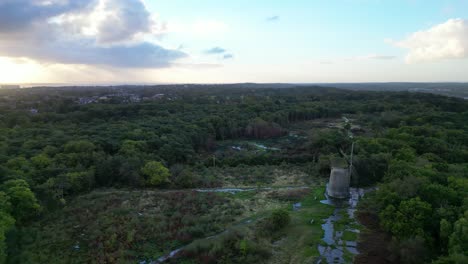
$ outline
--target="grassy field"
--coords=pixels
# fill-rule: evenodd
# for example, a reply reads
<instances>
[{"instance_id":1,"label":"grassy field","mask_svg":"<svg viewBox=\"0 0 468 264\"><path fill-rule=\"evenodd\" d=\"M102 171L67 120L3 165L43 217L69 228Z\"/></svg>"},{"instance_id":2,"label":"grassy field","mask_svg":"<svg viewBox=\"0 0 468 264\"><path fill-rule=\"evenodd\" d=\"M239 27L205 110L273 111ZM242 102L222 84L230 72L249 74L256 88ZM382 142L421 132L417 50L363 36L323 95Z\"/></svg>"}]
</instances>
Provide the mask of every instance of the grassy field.
<instances>
[{"instance_id":1,"label":"grassy field","mask_svg":"<svg viewBox=\"0 0 468 264\"><path fill-rule=\"evenodd\" d=\"M195 173L204 178L210 177L220 181L220 186L227 187L249 187L253 186L266 187L294 186L298 186L314 184L318 180L314 177L311 177L307 171L307 167L303 166L285 165L286 166L264 165L258 165L256 166L217 167L212 167L206 168L201 171L195 171Z\"/></svg>"},{"instance_id":2,"label":"grassy field","mask_svg":"<svg viewBox=\"0 0 468 264\"><path fill-rule=\"evenodd\" d=\"M143 260L154 260L181 246L194 245L204 245L204 247L214 247L213 236L220 236L219 240L226 244L234 231L237 241L255 246L255 254L265 254L265 263L311 263L319 255L317 248L323 235L321 227L322 220L332 213L333 207L321 203L325 187L316 185L308 189L263 189L234 193L199 193L194 191L118 190L112 189L95 191L89 194L77 197L62 209L26 229L20 231L17 238L23 253L16 257L17 261L23 263L132 263ZM270 216L273 211L282 208L289 210L291 221L285 228L268 236L259 237L257 230L264 219ZM296 211L292 210L292 203L301 202L301 208ZM189 259L187 263L203 262L201 258ZM242 254L234 250L233 254Z\"/></svg>"},{"instance_id":3,"label":"grassy field","mask_svg":"<svg viewBox=\"0 0 468 264\"><path fill-rule=\"evenodd\" d=\"M332 214L334 207L320 203L324 198L325 187L321 186L313 189L305 198L301 200L302 207L297 211L291 211L291 224L282 231L283 237L274 244L275 252L270 263L314 263L314 261L319 255L317 247L323 236L323 231L321 227L322 220Z\"/></svg>"},{"instance_id":4,"label":"grassy field","mask_svg":"<svg viewBox=\"0 0 468 264\"><path fill-rule=\"evenodd\" d=\"M78 197L63 209L22 231L19 235L23 254L16 257L19 263L133 263L137 260L146 259L154 259L182 245L189 243L195 239L213 235L225 230L227 226L241 218L246 209L234 199L229 199L214 193L199 193L191 191L169 192L162 192L146 190L136 191L108 190L102 190Z\"/></svg>"}]
</instances>

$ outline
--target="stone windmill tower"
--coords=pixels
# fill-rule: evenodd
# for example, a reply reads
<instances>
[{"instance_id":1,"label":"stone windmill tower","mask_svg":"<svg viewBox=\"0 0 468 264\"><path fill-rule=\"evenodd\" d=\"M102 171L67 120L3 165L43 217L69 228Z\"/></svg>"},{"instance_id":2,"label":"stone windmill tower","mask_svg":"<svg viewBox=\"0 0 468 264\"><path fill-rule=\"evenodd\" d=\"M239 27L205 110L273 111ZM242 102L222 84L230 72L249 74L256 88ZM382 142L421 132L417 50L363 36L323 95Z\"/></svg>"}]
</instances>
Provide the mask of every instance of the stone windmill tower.
<instances>
[{"instance_id":1,"label":"stone windmill tower","mask_svg":"<svg viewBox=\"0 0 468 264\"><path fill-rule=\"evenodd\" d=\"M331 170L329 182L327 186L327 192L328 196L335 198L345 198L349 197L349 186L350 180L349 173L347 168L337 168L333 167Z\"/></svg>"},{"instance_id":2,"label":"stone windmill tower","mask_svg":"<svg viewBox=\"0 0 468 264\"><path fill-rule=\"evenodd\" d=\"M335 198L345 198L349 197L349 190L350 186L351 174L353 170L353 162L354 140L351 147L351 152L349 160L349 166L347 163L345 166L332 164L329 181L326 191L328 196ZM345 122L347 127L349 127L349 120L344 117ZM353 139L353 135L348 131L348 135L351 140Z\"/></svg>"}]
</instances>

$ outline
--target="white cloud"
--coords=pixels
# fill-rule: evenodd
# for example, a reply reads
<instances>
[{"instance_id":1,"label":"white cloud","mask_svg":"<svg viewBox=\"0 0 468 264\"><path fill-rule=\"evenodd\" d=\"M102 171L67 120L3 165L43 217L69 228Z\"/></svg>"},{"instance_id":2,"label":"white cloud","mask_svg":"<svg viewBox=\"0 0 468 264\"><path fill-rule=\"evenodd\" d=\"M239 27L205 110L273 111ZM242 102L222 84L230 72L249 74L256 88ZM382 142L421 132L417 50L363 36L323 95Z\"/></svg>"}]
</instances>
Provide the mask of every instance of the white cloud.
<instances>
[{"instance_id":1,"label":"white cloud","mask_svg":"<svg viewBox=\"0 0 468 264\"><path fill-rule=\"evenodd\" d=\"M58 26L66 30L68 34L80 35L94 38L98 44L105 45L109 45L119 43L137 42L142 40L147 36L157 36L165 33L165 24L157 21L157 17L149 12L143 2L139 1L119 0L96 0L92 8L82 11L73 10L73 12L63 13L57 16L52 17L47 21L56 26Z\"/></svg>"},{"instance_id":2,"label":"white cloud","mask_svg":"<svg viewBox=\"0 0 468 264\"><path fill-rule=\"evenodd\" d=\"M383 60L391 60L396 58L396 56L388 55L383 55L375 54L371 54L373 55L369 55L365 57L366 59Z\"/></svg>"},{"instance_id":3,"label":"white cloud","mask_svg":"<svg viewBox=\"0 0 468 264\"><path fill-rule=\"evenodd\" d=\"M367 55L360 56L346 57L342 59L345 61L354 61L371 60L392 60L397 58L397 57L392 55L374 54L371 54Z\"/></svg>"},{"instance_id":4,"label":"white cloud","mask_svg":"<svg viewBox=\"0 0 468 264\"><path fill-rule=\"evenodd\" d=\"M393 42L397 46L406 49L409 51L406 57L406 63L413 63L433 61L437 61L447 59L460 59L468 57L468 20L460 19L451 19L443 23L435 26L427 30L415 32L405 39L398 42Z\"/></svg>"},{"instance_id":5,"label":"white cloud","mask_svg":"<svg viewBox=\"0 0 468 264\"><path fill-rule=\"evenodd\" d=\"M318 62L323 65L328 65L333 64L333 61L329 60L322 60Z\"/></svg>"},{"instance_id":6,"label":"white cloud","mask_svg":"<svg viewBox=\"0 0 468 264\"><path fill-rule=\"evenodd\" d=\"M176 21L172 21L165 25L165 32L175 33L190 34L199 37L213 36L213 34L225 33L228 29L228 25L221 21L210 19L204 19L202 20L197 20L191 23Z\"/></svg>"},{"instance_id":7,"label":"white cloud","mask_svg":"<svg viewBox=\"0 0 468 264\"><path fill-rule=\"evenodd\" d=\"M165 26L158 27L153 15L148 11L142 0L72 0L0 0L0 56L17 57L24 57L47 63L105 65L126 68L160 68L169 67L175 60L188 56L184 52L163 47L153 42L153 37L163 33L158 31Z\"/></svg>"}]
</instances>

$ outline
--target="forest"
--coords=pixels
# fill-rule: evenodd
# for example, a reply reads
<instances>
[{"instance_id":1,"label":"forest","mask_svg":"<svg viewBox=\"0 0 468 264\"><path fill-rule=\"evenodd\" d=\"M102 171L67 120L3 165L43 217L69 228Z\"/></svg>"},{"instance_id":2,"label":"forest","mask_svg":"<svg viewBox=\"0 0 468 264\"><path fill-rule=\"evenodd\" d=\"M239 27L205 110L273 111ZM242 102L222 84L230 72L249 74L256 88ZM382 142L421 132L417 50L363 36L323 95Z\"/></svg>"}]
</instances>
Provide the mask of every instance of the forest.
<instances>
[{"instance_id":1,"label":"forest","mask_svg":"<svg viewBox=\"0 0 468 264\"><path fill-rule=\"evenodd\" d=\"M52 87L0 90L0 263L314 263L323 257L319 249L323 242L322 222L334 209L320 202L333 163L346 158L354 141L354 173L351 180L353 187L374 187L358 204L358 222L343 218L342 223L355 226L361 232L344 234L357 242L359 254L344 254L342 263L468 263L468 100L432 94L382 91L357 91L315 86L276 88L227 85L160 85L162 86ZM209 191L217 188L240 188L241 191ZM291 206L298 203L302 206L298 211Z\"/></svg>"}]
</instances>

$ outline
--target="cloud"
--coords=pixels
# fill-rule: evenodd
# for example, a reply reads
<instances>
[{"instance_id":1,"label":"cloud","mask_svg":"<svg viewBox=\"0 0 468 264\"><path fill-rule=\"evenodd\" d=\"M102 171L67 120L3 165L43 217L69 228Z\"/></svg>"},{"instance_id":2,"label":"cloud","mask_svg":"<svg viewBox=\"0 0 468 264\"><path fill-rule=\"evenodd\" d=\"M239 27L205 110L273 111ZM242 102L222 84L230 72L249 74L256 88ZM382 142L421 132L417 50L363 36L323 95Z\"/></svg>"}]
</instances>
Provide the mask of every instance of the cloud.
<instances>
[{"instance_id":1,"label":"cloud","mask_svg":"<svg viewBox=\"0 0 468 264\"><path fill-rule=\"evenodd\" d=\"M221 54L226 52L226 50L220 47L214 47L205 51L206 54Z\"/></svg>"},{"instance_id":2,"label":"cloud","mask_svg":"<svg viewBox=\"0 0 468 264\"><path fill-rule=\"evenodd\" d=\"M402 41L394 42L394 45L409 50L405 60L408 63L413 63L434 61L438 61L448 59L460 59L468 57L468 20L460 19L450 19L444 23L439 24L427 30L415 32Z\"/></svg>"},{"instance_id":3,"label":"cloud","mask_svg":"<svg viewBox=\"0 0 468 264\"><path fill-rule=\"evenodd\" d=\"M28 44L0 48L0 52L5 52L11 57L25 57L32 58L39 61L51 63L74 64L107 65L117 67L140 68L158 68L170 66L170 62L175 59L184 57L185 53L175 50L168 50L151 43L141 43L128 46L122 45L116 45L108 47L102 47L96 46L91 43L87 44L83 43L63 42L58 43L48 43L44 45L34 47Z\"/></svg>"},{"instance_id":4,"label":"cloud","mask_svg":"<svg viewBox=\"0 0 468 264\"><path fill-rule=\"evenodd\" d=\"M73 10L74 11L82 10L97 2L96 0L81 0L71 1L51 0L47 1L35 0L0 0L0 32L12 32L26 29L35 23L41 22L45 19L61 14L66 13Z\"/></svg>"},{"instance_id":5,"label":"cloud","mask_svg":"<svg viewBox=\"0 0 468 264\"><path fill-rule=\"evenodd\" d=\"M210 49L204 51L205 54L212 55L221 55L220 59L227 60L227 59L231 59L235 56L234 55L230 53L226 53L229 52L225 49L217 46Z\"/></svg>"},{"instance_id":6,"label":"cloud","mask_svg":"<svg viewBox=\"0 0 468 264\"><path fill-rule=\"evenodd\" d=\"M382 55L372 54L374 55L369 55L364 58L368 59L383 60L389 60L398 58L396 56L388 55Z\"/></svg>"},{"instance_id":7,"label":"cloud","mask_svg":"<svg viewBox=\"0 0 468 264\"><path fill-rule=\"evenodd\" d=\"M278 21L280 20L280 16L276 15L274 16L268 17L265 19L269 22L273 22Z\"/></svg>"},{"instance_id":8,"label":"cloud","mask_svg":"<svg viewBox=\"0 0 468 264\"><path fill-rule=\"evenodd\" d=\"M329 65L334 63L330 60L322 60L318 62L323 65Z\"/></svg>"},{"instance_id":9,"label":"cloud","mask_svg":"<svg viewBox=\"0 0 468 264\"><path fill-rule=\"evenodd\" d=\"M183 51L167 49L148 40L164 31L164 24L158 24L146 8L142 0L0 0L0 56L17 57L24 57L48 63L106 65L117 67L150 68L169 67L173 61L187 56Z\"/></svg>"},{"instance_id":10,"label":"cloud","mask_svg":"<svg viewBox=\"0 0 468 264\"><path fill-rule=\"evenodd\" d=\"M390 60L395 59L398 57L396 56L390 55L374 54L370 54L368 55L360 56L346 57L342 59L345 61L355 61L362 60Z\"/></svg>"},{"instance_id":11,"label":"cloud","mask_svg":"<svg viewBox=\"0 0 468 264\"><path fill-rule=\"evenodd\" d=\"M102 43L111 43L134 38L136 34L151 33L154 21L153 21L149 12L141 1L117 0L105 0L100 2L99 8L90 15L97 17L97 23L93 26L96 28L98 41Z\"/></svg>"}]
</instances>

